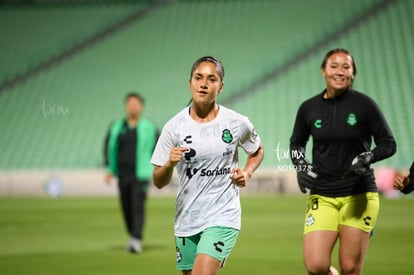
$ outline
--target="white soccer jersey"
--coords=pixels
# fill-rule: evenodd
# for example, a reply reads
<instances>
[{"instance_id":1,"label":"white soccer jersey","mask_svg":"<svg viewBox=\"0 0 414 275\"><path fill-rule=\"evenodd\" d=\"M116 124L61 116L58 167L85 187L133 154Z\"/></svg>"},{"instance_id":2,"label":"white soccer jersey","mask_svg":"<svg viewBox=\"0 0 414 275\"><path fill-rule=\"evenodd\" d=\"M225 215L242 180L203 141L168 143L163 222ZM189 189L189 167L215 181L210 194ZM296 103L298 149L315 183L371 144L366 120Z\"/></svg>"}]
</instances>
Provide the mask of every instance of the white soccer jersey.
<instances>
[{"instance_id":1,"label":"white soccer jersey","mask_svg":"<svg viewBox=\"0 0 414 275\"><path fill-rule=\"evenodd\" d=\"M237 149L239 145L248 153L255 153L259 147L260 139L248 118L220 105L219 113L215 119L206 123L200 123L193 120L190 116L188 107L181 111L166 124L163 129L153 154L151 163L158 166L163 166L169 159L170 152L173 147L184 147L189 148L188 152L184 153L183 158L176 166L179 177L179 185L176 200L175 225L175 236L186 237L194 235L211 226L225 226L240 229L241 223L241 211L239 195L239 188L232 182L230 173L233 168L238 167L238 158Z\"/></svg>"}]
</instances>

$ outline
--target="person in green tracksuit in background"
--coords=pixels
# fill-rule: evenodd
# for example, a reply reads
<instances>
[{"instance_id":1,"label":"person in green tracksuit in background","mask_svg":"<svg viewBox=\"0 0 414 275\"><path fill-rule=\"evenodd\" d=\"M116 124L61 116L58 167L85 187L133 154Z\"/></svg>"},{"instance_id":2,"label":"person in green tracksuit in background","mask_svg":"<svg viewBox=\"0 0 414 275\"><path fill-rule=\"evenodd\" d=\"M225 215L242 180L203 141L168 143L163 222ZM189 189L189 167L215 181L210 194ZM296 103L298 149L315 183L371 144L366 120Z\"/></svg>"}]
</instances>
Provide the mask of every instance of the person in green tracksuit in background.
<instances>
[{"instance_id":1,"label":"person in green tracksuit in background","mask_svg":"<svg viewBox=\"0 0 414 275\"><path fill-rule=\"evenodd\" d=\"M145 216L145 205L147 194L148 185L151 178L153 168L150 161L158 136L158 131L155 125L149 120L141 116L144 106L144 98L136 92L128 93L125 99L125 106L126 116L111 123L104 144L104 157L106 169L105 182L109 185L114 177L118 177L118 185L123 215L127 230L130 236L130 240L126 248L129 253L142 253L142 238Z\"/></svg>"}]
</instances>

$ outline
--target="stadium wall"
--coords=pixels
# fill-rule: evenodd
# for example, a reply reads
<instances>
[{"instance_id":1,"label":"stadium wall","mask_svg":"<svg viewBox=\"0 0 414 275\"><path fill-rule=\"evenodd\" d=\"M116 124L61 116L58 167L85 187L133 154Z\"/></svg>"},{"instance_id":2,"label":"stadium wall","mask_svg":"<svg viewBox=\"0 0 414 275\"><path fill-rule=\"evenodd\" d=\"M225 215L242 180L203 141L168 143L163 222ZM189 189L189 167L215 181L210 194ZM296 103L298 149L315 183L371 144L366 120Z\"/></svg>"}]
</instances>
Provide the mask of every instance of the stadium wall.
<instances>
[{"instance_id":1,"label":"stadium wall","mask_svg":"<svg viewBox=\"0 0 414 275\"><path fill-rule=\"evenodd\" d=\"M103 169L73 170L6 170L0 171L0 197L53 197L96 196L116 196L118 192L116 179L108 186L104 181L104 175L105 171ZM276 167L273 169L259 169L250 180L247 187L240 190L242 195L258 194L271 195L289 195L300 194L296 179L296 175L289 165ZM392 190L392 183L396 173L400 173L404 175L408 174L408 168L398 171L385 166L379 166L375 168L375 173L377 184L381 193L394 197L400 195L398 191ZM157 189L151 183L149 191L150 196L175 196L178 184L177 175L174 173L171 183L162 189Z\"/></svg>"},{"instance_id":2,"label":"stadium wall","mask_svg":"<svg viewBox=\"0 0 414 275\"><path fill-rule=\"evenodd\" d=\"M7 197L23 196L36 197L42 197L49 196L53 197L68 196L112 196L117 195L117 185L115 180L109 185L104 183L104 169L92 169L90 170L36 170L0 171L0 197ZM270 170L260 170L252 177L248 187L242 189L242 194L293 194L298 192L295 173ZM176 193L178 183L176 174L174 174L172 181L169 185L160 190L151 185L149 194L155 196L172 195Z\"/></svg>"}]
</instances>

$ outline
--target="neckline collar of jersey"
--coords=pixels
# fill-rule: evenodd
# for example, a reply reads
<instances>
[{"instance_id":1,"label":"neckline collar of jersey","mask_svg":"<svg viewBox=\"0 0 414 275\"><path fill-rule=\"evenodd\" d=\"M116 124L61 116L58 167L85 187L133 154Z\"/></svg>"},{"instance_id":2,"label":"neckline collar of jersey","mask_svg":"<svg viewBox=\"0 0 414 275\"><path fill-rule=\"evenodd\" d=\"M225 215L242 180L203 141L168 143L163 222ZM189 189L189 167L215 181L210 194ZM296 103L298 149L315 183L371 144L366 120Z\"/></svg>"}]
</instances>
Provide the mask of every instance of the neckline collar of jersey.
<instances>
[{"instance_id":1,"label":"neckline collar of jersey","mask_svg":"<svg viewBox=\"0 0 414 275\"><path fill-rule=\"evenodd\" d=\"M203 124L203 125L207 124L212 123L218 119L221 115L222 111L222 106L219 104L217 104L218 108L218 112L216 116L216 117L211 120L207 122L201 122L194 120L191 116L191 112L190 114L191 109L191 105L187 107L188 109L187 116L188 114L187 118L191 121L197 124Z\"/></svg>"},{"instance_id":2,"label":"neckline collar of jersey","mask_svg":"<svg viewBox=\"0 0 414 275\"><path fill-rule=\"evenodd\" d=\"M328 98L324 98L324 94L325 94L327 90L326 88L322 91L321 96L322 100L326 102L334 102L342 100L347 97L352 93L352 89L350 88L348 88L339 95L332 97Z\"/></svg>"}]
</instances>

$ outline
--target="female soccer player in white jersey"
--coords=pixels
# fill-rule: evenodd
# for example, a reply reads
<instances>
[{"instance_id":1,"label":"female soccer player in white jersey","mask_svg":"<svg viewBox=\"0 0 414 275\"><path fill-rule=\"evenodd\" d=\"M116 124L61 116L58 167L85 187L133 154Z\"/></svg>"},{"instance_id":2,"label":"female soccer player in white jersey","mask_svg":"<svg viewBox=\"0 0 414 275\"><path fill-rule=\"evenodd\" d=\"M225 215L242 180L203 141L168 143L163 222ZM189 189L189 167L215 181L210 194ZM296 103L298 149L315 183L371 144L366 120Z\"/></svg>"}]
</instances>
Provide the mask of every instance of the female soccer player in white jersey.
<instances>
[{"instance_id":1,"label":"female soccer player in white jersey","mask_svg":"<svg viewBox=\"0 0 414 275\"><path fill-rule=\"evenodd\" d=\"M167 122L163 129L150 162L155 166L153 174L153 182L159 189L165 186L170 182L175 166L179 177L179 185L176 200L175 225L174 227L176 243L176 268L186 275L218 274L221 267L234 246L241 226L241 211L239 195L239 187L245 187L249 179L262 161L264 152L260 140L248 118L238 113L218 104L217 99L223 88L224 68L220 60L212 56L205 56L196 60L192 67L189 85L192 97L192 103ZM239 168L237 150L240 145L248 155L244 168Z\"/></svg>"}]
</instances>

